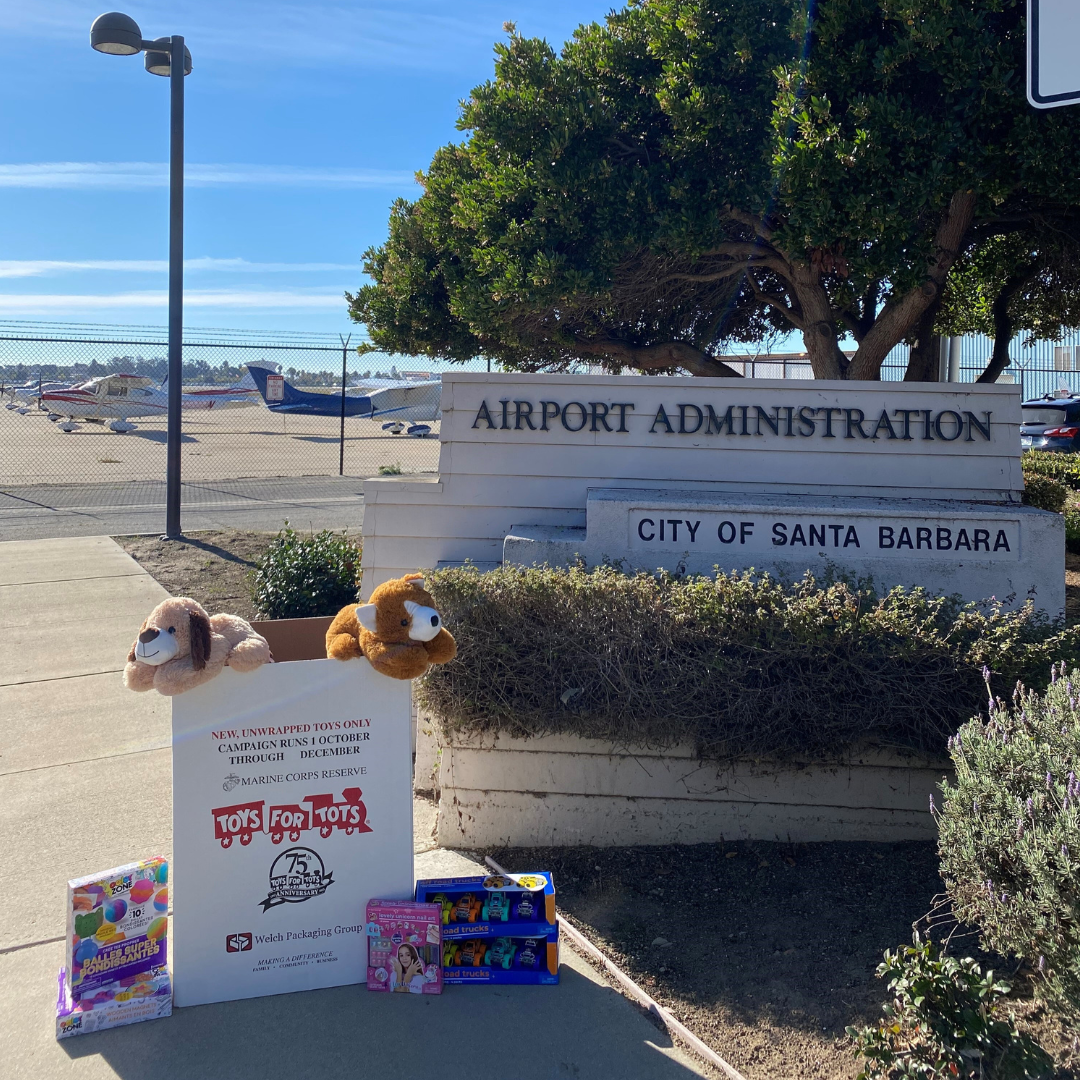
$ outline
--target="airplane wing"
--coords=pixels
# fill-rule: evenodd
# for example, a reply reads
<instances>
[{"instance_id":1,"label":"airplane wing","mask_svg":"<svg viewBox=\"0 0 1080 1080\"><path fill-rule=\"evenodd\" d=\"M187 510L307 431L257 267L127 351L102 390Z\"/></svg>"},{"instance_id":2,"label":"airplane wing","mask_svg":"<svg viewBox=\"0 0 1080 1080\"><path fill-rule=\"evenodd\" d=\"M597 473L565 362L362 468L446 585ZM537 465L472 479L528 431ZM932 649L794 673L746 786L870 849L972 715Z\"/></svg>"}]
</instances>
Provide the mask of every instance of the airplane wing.
<instances>
[{"instance_id":1,"label":"airplane wing","mask_svg":"<svg viewBox=\"0 0 1080 1080\"><path fill-rule=\"evenodd\" d=\"M414 422L438 420L441 416L441 381L433 381L398 385L371 392L369 396L372 409L371 416L373 420L382 417Z\"/></svg>"}]
</instances>

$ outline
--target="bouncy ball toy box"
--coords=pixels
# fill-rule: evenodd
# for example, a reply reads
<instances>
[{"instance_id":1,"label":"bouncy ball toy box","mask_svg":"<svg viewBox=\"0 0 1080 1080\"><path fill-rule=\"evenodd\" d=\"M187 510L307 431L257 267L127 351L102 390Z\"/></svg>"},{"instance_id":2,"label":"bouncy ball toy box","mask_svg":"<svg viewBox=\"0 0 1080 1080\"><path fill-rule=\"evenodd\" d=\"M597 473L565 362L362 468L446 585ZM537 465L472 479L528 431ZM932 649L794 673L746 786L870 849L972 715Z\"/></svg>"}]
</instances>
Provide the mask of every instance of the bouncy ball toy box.
<instances>
[{"instance_id":1,"label":"bouncy ball toy box","mask_svg":"<svg viewBox=\"0 0 1080 1080\"><path fill-rule=\"evenodd\" d=\"M440 907L436 904L374 899L368 901L366 910L368 949L367 984L368 990L420 994L439 994L442 988Z\"/></svg>"},{"instance_id":2,"label":"bouncy ball toy box","mask_svg":"<svg viewBox=\"0 0 1080 1080\"><path fill-rule=\"evenodd\" d=\"M499 874L471 877L418 880L415 894L418 902L432 902L439 906L443 943L442 952L443 982L449 984L479 983L498 984L554 984L559 981L558 936L554 887L550 873L538 872L510 877Z\"/></svg>"},{"instance_id":3,"label":"bouncy ball toy box","mask_svg":"<svg viewBox=\"0 0 1080 1080\"><path fill-rule=\"evenodd\" d=\"M73 880L68 883L66 963L68 993L73 1001L92 996L105 987L124 979L145 974L156 976L165 970L167 961L168 864L164 858L153 858Z\"/></svg>"},{"instance_id":4,"label":"bouncy ball toy box","mask_svg":"<svg viewBox=\"0 0 1080 1080\"><path fill-rule=\"evenodd\" d=\"M59 991L56 1013L56 1038L61 1039L154 1019L170 1016L172 1011L172 997L170 977L167 968L154 976L149 972L128 976L78 1000L73 1001L66 980L66 972L62 967L58 975Z\"/></svg>"}]
</instances>

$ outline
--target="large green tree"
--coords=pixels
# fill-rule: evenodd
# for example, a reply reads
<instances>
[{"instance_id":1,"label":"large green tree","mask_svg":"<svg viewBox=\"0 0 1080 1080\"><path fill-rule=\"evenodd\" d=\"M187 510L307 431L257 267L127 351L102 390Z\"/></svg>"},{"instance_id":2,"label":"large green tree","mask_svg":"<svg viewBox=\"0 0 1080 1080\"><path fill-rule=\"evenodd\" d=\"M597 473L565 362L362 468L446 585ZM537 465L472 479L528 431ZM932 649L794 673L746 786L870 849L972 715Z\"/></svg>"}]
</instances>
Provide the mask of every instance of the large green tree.
<instances>
[{"instance_id":1,"label":"large green tree","mask_svg":"<svg viewBox=\"0 0 1080 1080\"><path fill-rule=\"evenodd\" d=\"M475 89L460 111L465 141L439 149L425 175L420 199L394 203L387 242L365 253L365 269L373 282L349 297L351 314L383 349L458 361L482 354L521 371L560 367L586 358L613 368L733 375L717 358L729 344L799 329L817 378L877 379L885 356L901 341L926 342L946 306L952 275L970 292L1004 288L1024 260L1038 262L1046 281L1067 266L1080 212L1080 109L1033 110L1024 97L1024 0L636 0L605 22L581 27L558 55L545 42L516 35L497 47L495 79ZM858 346L850 358L839 347L847 334ZM914 348L912 378L928 352Z\"/></svg>"}]
</instances>

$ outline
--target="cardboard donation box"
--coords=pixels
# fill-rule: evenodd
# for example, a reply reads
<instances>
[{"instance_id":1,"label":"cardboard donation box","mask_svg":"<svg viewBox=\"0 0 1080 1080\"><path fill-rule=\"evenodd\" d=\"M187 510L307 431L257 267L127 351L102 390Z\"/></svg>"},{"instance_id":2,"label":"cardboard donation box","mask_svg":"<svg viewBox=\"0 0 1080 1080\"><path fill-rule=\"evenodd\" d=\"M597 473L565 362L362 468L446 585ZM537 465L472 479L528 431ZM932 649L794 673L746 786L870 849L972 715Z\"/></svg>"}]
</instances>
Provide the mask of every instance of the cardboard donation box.
<instances>
[{"instance_id":1,"label":"cardboard donation box","mask_svg":"<svg viewBox=\"0 0 1080 1080\"><path fill-rule=\"evenodd\" d=\"M226 669L213 681L172 698L174 853L173 991L177 1007L362 982L367 976L366 904L371 897L411 899L413 880L410 683L381 676L363 659L342 662L323 658L327 618L254 624L270 643L276 662L244 675Z\"/></svg>"}]
</instances>

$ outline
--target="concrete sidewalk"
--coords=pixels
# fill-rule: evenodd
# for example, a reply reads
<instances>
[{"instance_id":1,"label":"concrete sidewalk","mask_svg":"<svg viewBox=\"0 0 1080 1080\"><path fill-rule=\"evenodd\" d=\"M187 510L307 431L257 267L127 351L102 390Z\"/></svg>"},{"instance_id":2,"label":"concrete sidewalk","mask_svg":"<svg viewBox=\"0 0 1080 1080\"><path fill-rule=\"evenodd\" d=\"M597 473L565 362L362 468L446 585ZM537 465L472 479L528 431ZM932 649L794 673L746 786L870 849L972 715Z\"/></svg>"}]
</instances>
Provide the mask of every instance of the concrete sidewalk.
<instances>
[{"instance_id":1,"label":"concrete sidewalk","mask_svg":"<svg viewBox=\"0 0 1080 1080\"><path fill-rule=\"evenodd\" d=\"M0 912L0 1061L9 1080L155 1076L156 1080L251 1077L266 1080L397 1077L406 1080L471 1080L488 1069L526 1080L566 1077L629 1080L686 1080L712 1074L681 1051L566 947L559 987L448 987L441 998L397 998L350 987L177 1010L171 1018L56 1042L53 1023L57 970L62 960L64 887L68 878L171 850L170 712L168 702L154 693L135 695L123 689L119 674L136 629L165 591L107 537L0 543ZM435 850L417 856L418 876L461 872L460 855Z\"/></svg>"}]
</instances>

